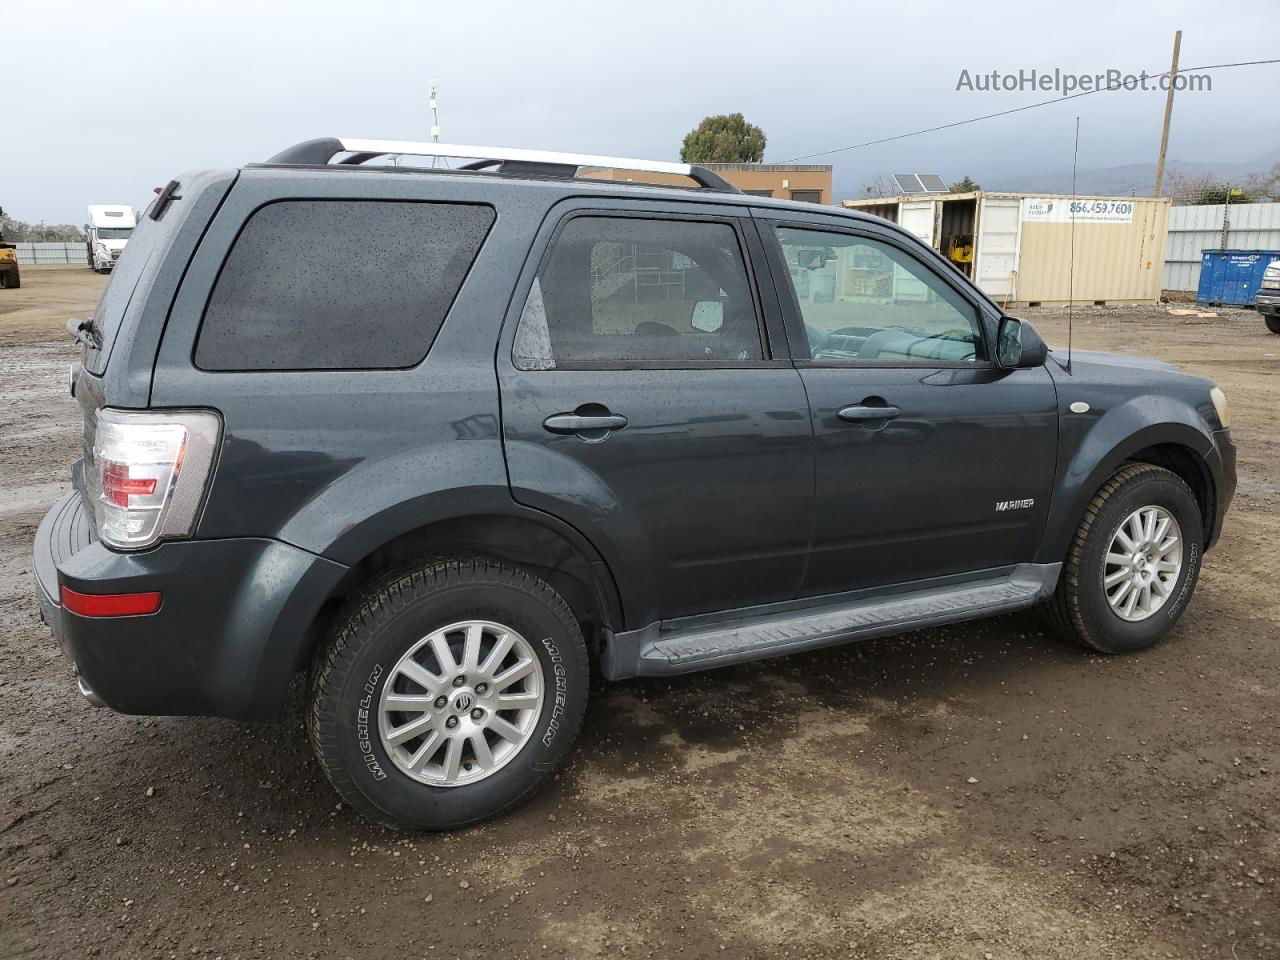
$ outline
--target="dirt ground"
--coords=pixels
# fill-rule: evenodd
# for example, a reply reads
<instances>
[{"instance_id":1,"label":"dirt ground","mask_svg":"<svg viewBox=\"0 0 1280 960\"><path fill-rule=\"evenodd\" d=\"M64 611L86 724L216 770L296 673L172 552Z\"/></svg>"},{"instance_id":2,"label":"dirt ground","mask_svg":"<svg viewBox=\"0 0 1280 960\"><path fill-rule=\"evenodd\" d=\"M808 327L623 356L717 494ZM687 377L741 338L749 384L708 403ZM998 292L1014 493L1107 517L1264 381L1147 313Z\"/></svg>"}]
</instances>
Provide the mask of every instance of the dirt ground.
<instances>
[{"instance_id":1,"label":"dirt ground","mask_svg":"<svg viewBox=\"0 0 1280 960\"><path fill-rule=\"evenodd\" d=\"M502 820L446 836L395 833L367 825L339 804L309 754L296 708L284 723L252 726L210 719L124 717L90 707L75 692L69 668L39 620L30 571L30 542L45 508L63 488L78 447L78 416L66 392L66 366L75 354L61 324L90 310L105 280L84 269L27 270L20 291L0 291L0 957L478 957L1203 958L1246 960L1280 956L1280 591L1280 420L1276 414L1280 343L1249 310L1202 319L1169 316L1164 307L1092 308L1076 313L1076 346L1158 356L1215 379L1229 395L1240 452L1240 488L1221 544L1207 556L1199 591L1171 642L1138 657L1093 657L1049 638L1033 613L891 638L668 681L629 681L596 690L575 760L528 805ZM1054 344L1064 343L1064 313L1033 309L1024 313Z\"/></svg>"}]
</instances>

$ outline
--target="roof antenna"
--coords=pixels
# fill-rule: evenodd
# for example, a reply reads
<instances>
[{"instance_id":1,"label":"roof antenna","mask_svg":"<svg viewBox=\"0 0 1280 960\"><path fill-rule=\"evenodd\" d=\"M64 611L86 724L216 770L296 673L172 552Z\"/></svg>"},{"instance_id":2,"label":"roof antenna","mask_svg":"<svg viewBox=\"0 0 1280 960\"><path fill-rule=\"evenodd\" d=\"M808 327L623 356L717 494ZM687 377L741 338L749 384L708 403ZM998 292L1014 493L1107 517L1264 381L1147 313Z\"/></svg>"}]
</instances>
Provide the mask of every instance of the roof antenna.
<instances>
[{"instance_id":1,"label":"roof antenna","mask_svg":"<svg viewBox=\"0 0 1280 960\"><path fill-rule=\"evenodd\" d=\"M1066 371L1069 375L1072 371L1073 311L1074 289L1074 257L1075 245L1074 240L1077 205L1076 201L1077 183L1077 169L1080 117L1076 116L1072 174L1072 193L1070 211L1070 224L1069 283L1067 312L1068 326L1068 337Z\"/></svg>"}]
</instances>

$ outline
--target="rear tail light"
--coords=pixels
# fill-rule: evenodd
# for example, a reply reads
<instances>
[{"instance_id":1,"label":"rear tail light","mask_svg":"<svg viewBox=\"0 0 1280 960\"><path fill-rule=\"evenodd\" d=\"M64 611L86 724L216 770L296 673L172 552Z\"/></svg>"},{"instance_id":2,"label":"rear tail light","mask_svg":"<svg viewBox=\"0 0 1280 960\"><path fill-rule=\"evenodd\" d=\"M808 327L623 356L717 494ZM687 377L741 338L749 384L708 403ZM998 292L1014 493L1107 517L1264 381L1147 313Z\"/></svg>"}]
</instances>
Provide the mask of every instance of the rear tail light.
<instances>
[{"instance_id":1,"label":"rear tail light","mask_svg":"<svg viewBox=\"0 0 1280 960\"><path fill-rule=\"evenodd\" d=\"M100 538L108 545L122 550L148 547L162 538L191 535L210 475L220 435L220 420L215 413L198 411L122 411L103 407L98 413L95 435L85 472L90 500Z\"/></svg>"}]
</instances>

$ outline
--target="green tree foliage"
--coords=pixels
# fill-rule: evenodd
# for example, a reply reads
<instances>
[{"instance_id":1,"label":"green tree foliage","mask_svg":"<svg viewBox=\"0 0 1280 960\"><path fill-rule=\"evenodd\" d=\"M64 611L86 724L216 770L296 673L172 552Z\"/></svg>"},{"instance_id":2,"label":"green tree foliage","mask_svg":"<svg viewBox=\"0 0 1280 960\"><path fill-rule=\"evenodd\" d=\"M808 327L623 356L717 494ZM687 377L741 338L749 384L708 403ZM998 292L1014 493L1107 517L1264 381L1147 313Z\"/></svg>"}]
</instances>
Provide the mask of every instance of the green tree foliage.
<instances>
[{"instance_id":1,"label":"green tree foliage","mask_svg":"<svg viewBox=\"0 0 1280 960\"><path fill-rule=\"evenodd\" d=\"M741 113L705 117L701 123L684 138L681 150L681 161L688 163L757 163L762 161L767 138L760 128L747 122Z\"/></svg>"},{"instance_id":2,"label":"green tree foliage","mask_svg":"<svg viewBox=\"0 0 1280 960\"><path fill-rule=\"evenodd\" d=\"M980 185L975 182L967 173L962 179L950 185L949 190L954 193L958 193L973 192L981 190Z\"/></svg>"}]
</instances>

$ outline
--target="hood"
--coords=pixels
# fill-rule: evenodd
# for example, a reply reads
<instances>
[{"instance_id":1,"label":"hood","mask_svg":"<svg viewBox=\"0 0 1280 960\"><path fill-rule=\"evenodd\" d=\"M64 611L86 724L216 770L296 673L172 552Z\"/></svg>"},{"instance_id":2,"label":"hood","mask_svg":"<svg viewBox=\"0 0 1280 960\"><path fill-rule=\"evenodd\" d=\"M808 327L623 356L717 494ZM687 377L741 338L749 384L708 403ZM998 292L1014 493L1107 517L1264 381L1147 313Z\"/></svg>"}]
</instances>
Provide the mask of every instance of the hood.
<instances>
[{"instance_id":1,"label":"hood","mask_svg":"<svg viewBox=\"0 0 1280 960\"><path fill-rule=\"evenodd\" d=\"M1185 371L1173 364L1149 357L1114 354L1094 351L1072 350L1072 365L1083 364L1106 368L1151 371L1161 371L1185 375ZM1054 348L1052 356L1065 368L1067 354L1066 350Z\"/></svg>"},{"instance_id":2,"label":"hood","mask_svg":"<svg viewBox=\"0 0 1280 960\"><path fill-rule=\"evenodd\" d=\"M100 239L96 241L98 245L112 252L123 250L127 243L127 239Z\"/></svg>"}]
</instances>

